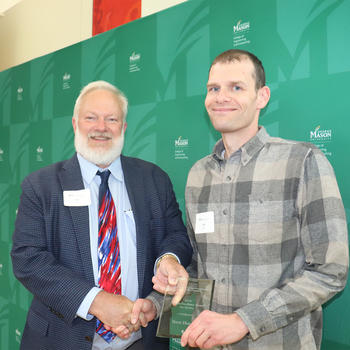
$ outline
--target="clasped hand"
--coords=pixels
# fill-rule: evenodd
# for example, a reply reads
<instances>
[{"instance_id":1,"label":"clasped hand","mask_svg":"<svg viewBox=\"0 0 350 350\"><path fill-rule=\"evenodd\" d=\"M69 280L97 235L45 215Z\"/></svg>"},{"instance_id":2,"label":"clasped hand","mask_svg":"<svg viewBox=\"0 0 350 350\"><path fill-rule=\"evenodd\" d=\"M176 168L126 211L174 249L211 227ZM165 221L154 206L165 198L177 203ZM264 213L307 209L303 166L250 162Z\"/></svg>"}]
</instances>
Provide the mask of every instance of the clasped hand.
<instances>
[{"instance_id":1,"label":"clasped hand","mask_svg":"<svg viewBox=\"0 0 350 350\"><path fill-rule=\"evenodd\" d=\"M145 299L139 299L133 302L126 297L121 295L116 295L103 291L101 291L95 298L90 308L89 312L98 318L103 323L105 328L117 334L117 336L123 339L129 338L132 332L138 331L140 327L146 327L150 321L154 319L156 315L156 309L152 301Z\"/></svg>"}]
</instances>

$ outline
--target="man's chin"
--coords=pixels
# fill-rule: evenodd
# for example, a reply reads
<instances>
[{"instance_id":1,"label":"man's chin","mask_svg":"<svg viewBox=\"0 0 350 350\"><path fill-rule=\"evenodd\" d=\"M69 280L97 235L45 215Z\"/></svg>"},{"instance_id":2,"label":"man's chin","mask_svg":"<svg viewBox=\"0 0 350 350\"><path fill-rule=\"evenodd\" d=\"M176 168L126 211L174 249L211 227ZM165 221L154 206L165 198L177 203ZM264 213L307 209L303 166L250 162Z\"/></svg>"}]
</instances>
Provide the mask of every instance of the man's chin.
<instances>
[{"instance_id":1,"label":"man's chin","mask_svg":"<svg viewBox=\"0 0 350 350\"><path fill-rule=\"evenodd\" d=\"M84 140L76 129L75 140L75 147L77 152L81 155L87 160L97 165L108 165L110 164L119 157L122 151L124 143L123 135L119 138L113 141L104 142L100 143L87 139Z\"/></svg>"},{"instance_id":2,"label":"man's chin","mask_svg":"<svg viewBox=\"0 0 350 350\"><path fill-rule=\"evenodd\" d=\"M112 152L110 150L107 154L105 150L99 150L98 152L95 150L91 150L88 152L77 152L79 153L87 160L94 164L99 165L107 166L110 164L120 156L120 152Z\"/></svg>"},{"instance_id":3,"label":"man's chin","mask_svg":"<svg viewBox=\"0 0 350 350\"><path fill-rule=\"evenodd\" d=\"M111 141L105 142L106 141L101 142L97 141L89 141L89 142L87 146L90 152L91 151L104 152L109 151L112 147L113 145Z\"/></svg>"}]
</instances>

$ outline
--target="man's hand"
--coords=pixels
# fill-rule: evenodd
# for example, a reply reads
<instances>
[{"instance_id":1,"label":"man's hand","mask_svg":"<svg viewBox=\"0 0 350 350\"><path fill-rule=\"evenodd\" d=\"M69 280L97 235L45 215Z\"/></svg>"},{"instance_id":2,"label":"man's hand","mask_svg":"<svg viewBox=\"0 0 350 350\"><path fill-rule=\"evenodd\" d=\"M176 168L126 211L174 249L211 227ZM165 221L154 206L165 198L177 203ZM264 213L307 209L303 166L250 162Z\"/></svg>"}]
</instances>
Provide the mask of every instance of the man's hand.
<instances>
[{"instance_id":1,"label":"man's hand","mask_svg":"<svg viewBox=\"0 0 350 350\"><path fill-rule=\"evenodd\" d=\"M156 315L157 311L155 306L151 300L145 299L137 299L134 304L131 316L131 324L134 325L141 323L142 327L147 327L148 323L154 319ZM131 334L129 328L125 326L121 326L116 328L117 329L112 328L112 331L116 333L119 336L123 338L128 338Z\"/></svg>"},{"instance_id":2,"label":"man's hand","mask_svg":"<svg viewBox=\"0 0 350 350\"><path fill-rule=\"evenodd\" d=\"M133 309L134 303L126 297L121 295L116 295L102 290L102 291L98 293L91 305L89 312L98 318L104 325L105 329L114 331L119 337L124 338L128 338L130 335L130 333L138 330L140 326L140 322L136 322L133 324L131 324L131 313ZM126 337L123 333L115 332L120 326L125 326L128 330L128 334ZM144 317L140 314L140 318Z\"/></svg>"},{"instance_id":3,"label":"man's hand","mask_svg":"<svg viewBox=\"0 0 350 350\"><path fill-rule=\"evenodd\" d=\"M161 260L155 275L152 279L153 284L154 284L153 288L159 292L164 294L165 292L169 294L174 294L172 301L173 306L177 305L184 295L186 291L188 280L188 274L185 269L182 265L178 263L177 259L173 255L168 255L160 259Z\"/></svg>"},{"instance_id":4,"label":"man's hand","mask_svg":"<svg viewBox=\"0 0 350 350\"><path fill-rule=\"evenodd\" d=\"M239 316L235 313L227 315L221 314L207 310L205 310L190 324L181 337L181 346L200 347L198 348L208 349L214 346L234 343L242 339L249 331L247 327Z\"/></svg>"},{"instance_id":5,"label":"man's hand","mask_svg":"<svg viewBox=\"0 0 350 350\"><path fill-rule=\"evenodd\" d=\"M153 320L156 316L157 312L156 308L152 301L147 299L139 299L135 301L131 317L131 322L132 324L136 324L138 320L141 322L142 327L147 327L148 323Z\"/></svg>"}]
</instances>

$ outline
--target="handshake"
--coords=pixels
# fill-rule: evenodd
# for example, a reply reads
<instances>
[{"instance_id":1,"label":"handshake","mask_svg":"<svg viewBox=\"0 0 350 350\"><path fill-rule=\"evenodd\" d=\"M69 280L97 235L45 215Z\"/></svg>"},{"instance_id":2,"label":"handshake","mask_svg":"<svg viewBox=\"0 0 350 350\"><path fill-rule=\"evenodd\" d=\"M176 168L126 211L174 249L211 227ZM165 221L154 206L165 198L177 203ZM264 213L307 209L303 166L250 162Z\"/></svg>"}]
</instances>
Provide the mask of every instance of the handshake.
<instances>
[{"instance_id":1,"label":"handshake","mask_svg":"<svg viewBox=\"0 0 350 350\"><path fill-rule=\"evenodd\" d=\"M123 339L129 338L132 332L138 331L140 327L147 327L148 323L152 321L157 316L157 311L156 307L152 301L148 299L138 299L134 302L122 295L116 295L103 290L97 294L91 305L89 312L96 317L103 323L105 328L112 331L119 337ZM182 265L178 263L177 259L172 256L167 256L161 260L157 269L156 274L152 279L154 289L161 293L166 293L174 295L172 302L174 306L181 300L186 291L188 280L188 274Z\"/></svg>"},{"instance_id":2,"label":"handshake","mask_svg":"<svg viewBox=\"0 0 350 350\"><path fill-rule=\"evenodd\" d=\"M131 333L137 331L141 326L146 327L150 321L154 319L157 313L156 307L151 300L145 299L137 299L134 303L126 297L121 295L116 295L102 290L95 298L90 308L90 313L94 315L103 323L105 328L117 334L120 338L125 339L129 337Z\"/></svg>"}]
</instances>

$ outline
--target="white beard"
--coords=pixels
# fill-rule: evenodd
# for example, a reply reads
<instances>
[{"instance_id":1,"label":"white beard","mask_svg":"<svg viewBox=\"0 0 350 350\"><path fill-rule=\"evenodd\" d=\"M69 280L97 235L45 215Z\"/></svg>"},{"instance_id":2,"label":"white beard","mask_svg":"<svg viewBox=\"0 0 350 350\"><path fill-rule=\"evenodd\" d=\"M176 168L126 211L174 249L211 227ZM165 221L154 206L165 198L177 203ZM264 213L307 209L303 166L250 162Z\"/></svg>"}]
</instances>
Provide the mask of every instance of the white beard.
<instances>
[{"instance_id":1,"label":"white beard","mask_svg":"<svg viewBox=\"0 0 350 350\"><path fill-rule=\"evenodd\" d=\"M111 137L110 133L99 133L95 132L90 134L88 134L87 138L82 136L79 130L78 125L76 125L74 143L76 151L87 160L96 165L107 166L119 157L122 151L124 143L124 130L122 130L121 135L116 139L112 139L112 144L110 148L106 150L105 148L101 147L97 147L91 148L88 144L88 140L91 135L98 136L106 136Z\"/></svg>"}]
</instances>

